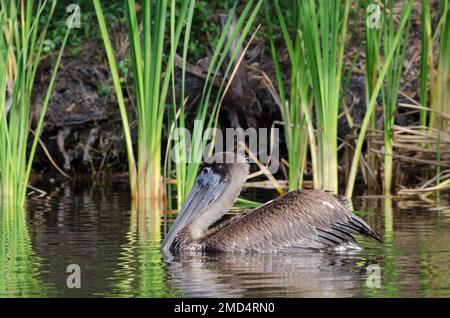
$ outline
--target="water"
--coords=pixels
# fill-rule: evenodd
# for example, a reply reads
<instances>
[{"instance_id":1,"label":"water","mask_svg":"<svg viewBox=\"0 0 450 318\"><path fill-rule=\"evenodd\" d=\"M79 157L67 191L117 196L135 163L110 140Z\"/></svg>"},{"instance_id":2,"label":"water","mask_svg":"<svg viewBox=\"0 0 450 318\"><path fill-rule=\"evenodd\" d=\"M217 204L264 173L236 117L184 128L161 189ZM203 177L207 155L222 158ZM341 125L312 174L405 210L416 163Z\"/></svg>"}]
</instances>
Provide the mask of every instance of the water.
<instances>
[{"instance_id":1,"label":"water","mask_svg":"<svg viewBox=\"0 0 450 318\"><path fill-rule=\"evenodd\" d=\"M51 191L46 197L30 199L26 210L12 210L3 206L0 211L0 297L130 297L365 297L450 297L450 216L449 199L442 197L440 202L417 200L392 201L384 198L367 198L355 200L355 207L383 238L383 244L362 239L363 250L345 253L331 252L304 252L286 255L226 255L162 257L159 251L160 240L174 216L166 214L162 216L156 203L143 202L131 207L127 187L121 186L102 191L62 186ZM67 266L71 264L78 264L81 270L81 289L67 288Z\"/></svg>"}]
</instances>

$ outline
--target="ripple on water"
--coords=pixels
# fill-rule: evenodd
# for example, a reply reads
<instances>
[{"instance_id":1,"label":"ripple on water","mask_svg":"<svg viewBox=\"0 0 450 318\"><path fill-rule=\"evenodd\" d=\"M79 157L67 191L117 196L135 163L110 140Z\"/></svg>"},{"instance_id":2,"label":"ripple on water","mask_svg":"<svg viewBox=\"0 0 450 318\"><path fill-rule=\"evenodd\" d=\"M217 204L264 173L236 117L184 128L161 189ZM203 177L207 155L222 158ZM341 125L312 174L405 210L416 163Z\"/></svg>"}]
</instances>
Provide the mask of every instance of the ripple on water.
<instances>
[{"instance_id":1,"label":"ripple on water","mask_svg":"<svg viewBox=\"0 0 450 318\"><path fill-rule=\"evenodd\" d=\"M132 210L128 193L122 189L95 190L63 188L53 192L43 199L30 201L22 221L4 209L0 211L3 222L0 223L1 270L0 281L0 296L12 297L19 296L45 297L50 296L174 297L178 296L211 297L392 297L450 296L450 208L446 205L435 205L420 201L396 201L391 204L392 210L387 210L384 199L360 199L354 203L356 209L368 212L362 215L376 230L384 240L382 244L363 239L360 244L365 247L362 251L333 253L303 252L280 254L209 255L162 257L158 248L165 230L173 219L170 215L167 225L157 210ZM82 271L82 288L78 290L66 288L66 269L69 264L79 264ZM379 266L381 278L380 288L369 288L367 282L369 265Z\"/></svg>"}]
</instances>

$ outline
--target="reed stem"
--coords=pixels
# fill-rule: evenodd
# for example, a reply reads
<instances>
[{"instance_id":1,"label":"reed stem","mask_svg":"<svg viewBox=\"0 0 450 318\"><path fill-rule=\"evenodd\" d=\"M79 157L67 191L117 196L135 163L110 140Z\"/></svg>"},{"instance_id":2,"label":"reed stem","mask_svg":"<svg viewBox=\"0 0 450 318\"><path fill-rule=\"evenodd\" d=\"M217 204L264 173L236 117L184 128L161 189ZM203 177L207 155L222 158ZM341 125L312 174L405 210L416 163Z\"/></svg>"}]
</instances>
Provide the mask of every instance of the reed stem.
<instances>
[{"instance_id":1,"label":"reed stem","mask_svg":"<svg viewBox=\"0 0 450 318\"><path fill-rule=\"evenodd\" d=\"M0 15L0 62L2 66L0 70L0 197L10 205L23 206L26 199L28 182L30 177L33 160L42 129L44 119L63 53L71 28L68 27L54 65L45 97L40 109L37 124L29 153L27 153L28 140L31 124L31 99L36 72L42 57L43 41L58 1L52 1L48 19L44 24L40 21L41 15L45 7L49 5L46 1L40 1L36 3L32 1L11 1L1 0Z\"/></svg>"}]
</instances>

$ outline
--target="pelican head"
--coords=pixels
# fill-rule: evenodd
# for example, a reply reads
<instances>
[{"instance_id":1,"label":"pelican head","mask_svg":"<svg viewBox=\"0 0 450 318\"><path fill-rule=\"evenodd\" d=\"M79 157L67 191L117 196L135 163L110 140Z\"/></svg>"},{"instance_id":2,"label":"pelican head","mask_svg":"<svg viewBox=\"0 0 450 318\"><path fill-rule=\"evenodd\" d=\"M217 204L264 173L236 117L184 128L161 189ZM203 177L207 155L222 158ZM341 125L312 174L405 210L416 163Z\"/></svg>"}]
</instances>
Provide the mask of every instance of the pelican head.
<instances>
[{"instance_id":1,"label":"pelican head","mask_svg":"<svg viewBox=\"0 0 450 318\"><path fill-rule=\"evenodd\" d=\"M172 247L181 231L185 228L188 232L191 240L198 240L205 234L209 227L221 218L232 207L240 192L249 172L249 166L244 156L228 152L221 152L207 158L200 169L194 185L185 202L162 244L161 248L163 252L168 252Z\"/></svg>"}]
</instances>

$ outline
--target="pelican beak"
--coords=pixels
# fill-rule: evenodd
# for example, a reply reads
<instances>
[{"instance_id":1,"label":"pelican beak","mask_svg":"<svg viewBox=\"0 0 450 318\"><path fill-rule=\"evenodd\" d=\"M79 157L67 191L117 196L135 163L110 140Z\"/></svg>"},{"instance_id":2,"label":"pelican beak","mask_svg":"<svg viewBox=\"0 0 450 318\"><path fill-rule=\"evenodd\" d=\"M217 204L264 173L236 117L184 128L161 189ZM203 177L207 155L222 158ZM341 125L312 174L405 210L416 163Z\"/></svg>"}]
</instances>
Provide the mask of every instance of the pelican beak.
<instances>
[{"instance_id":1,"label":"pelican beak","mask_svg":"<svg viewBox=\"0 0 450 318\"><path fill-rule=\"evenodd\" d=\"M197 178L195 183L191 191L168 233L165 238L161 246L161 250L166 253L170 250L175 239L180 230L181 230L187 226L195 219L213 202L222 194L226 184L226 181L218 174L207 167L203 169Z\"/></svg>"}]
</instances>

